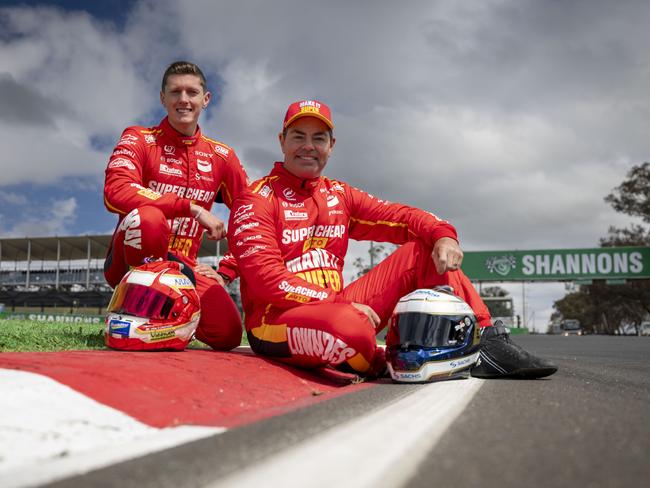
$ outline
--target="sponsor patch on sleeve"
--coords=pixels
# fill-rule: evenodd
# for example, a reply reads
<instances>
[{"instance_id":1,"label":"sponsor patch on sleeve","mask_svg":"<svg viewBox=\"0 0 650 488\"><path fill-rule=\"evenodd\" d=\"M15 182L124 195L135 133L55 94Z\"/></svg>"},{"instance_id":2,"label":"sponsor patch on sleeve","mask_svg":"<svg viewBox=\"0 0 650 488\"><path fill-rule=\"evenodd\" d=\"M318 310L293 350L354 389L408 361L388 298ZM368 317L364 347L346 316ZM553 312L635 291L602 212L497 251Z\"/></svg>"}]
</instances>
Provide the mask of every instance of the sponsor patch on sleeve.
<instances>
[{"instance_id":1,"label":"sponsor patch on sleeve","mask_svg":"<svg viewBox=\"0 0 650 488\"><path fill-rule=\"evenodd\" d=\"M160 194L152 190L145 188L141 188L143 189L138 190L137 194L143 196L152 200L156 200L160 198L161 196Z\"/></svg>"},{"instance_id":2,"label":"sponsor patch on sleeve","mask_svg":"<svg viewBox=\"0 0 650 488\"><path fill-rule=\"evenodd\" d=\"M136 168L134 164L129 160L124 158L116 158L109 163L108 167L114 169L114 168L125 167L131 170L135 170Z\"/></svg>"},{"instance_id":3,"label":"sponsor patch on sleeve","mask_svg":"<svg viewBox=\"0 0 650 488\"><path fill-rule=\"evenodd\" d=\"M216 153L226 158L230 155L230 151L228 147L220 144L215 144L214 147L215 153Z\"/></svg>"},{"instance_id":4,"label":"sponsor patch on sleeve","mask_svg":"<svg viewBox=\"0 0 650 488\"><path fill-rule=\"evenodd\" d=\"M310 298L296 294L297 293L287 293L284 298L288 300L290 300L302 303L308 303L310 300Z\"/></svg>"}]
</instances>

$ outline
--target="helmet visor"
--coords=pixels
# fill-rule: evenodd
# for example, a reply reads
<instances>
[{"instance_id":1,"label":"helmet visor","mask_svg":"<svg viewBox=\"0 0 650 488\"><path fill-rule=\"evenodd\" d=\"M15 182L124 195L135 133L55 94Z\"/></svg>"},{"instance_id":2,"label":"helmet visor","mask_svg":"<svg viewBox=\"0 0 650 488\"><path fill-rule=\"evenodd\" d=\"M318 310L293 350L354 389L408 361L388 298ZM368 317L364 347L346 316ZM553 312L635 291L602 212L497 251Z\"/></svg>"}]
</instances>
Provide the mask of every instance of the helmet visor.
<instances>
[{"instance_id":1,"label":"helmet visor","mask_svg":"<svg viewBox=\"0 0 650 488\"><path fill-rule=\"evenodd\" d=\"M174 303L172 298L148 286L132 283L120 283L115 290L108 308L108 313L116 313L151 319L167 319Z\"/></svg>"},{"instance_id":2,"label":"helmet visor","mask_svg":"<svg viewBox=\"0 0 650 488\"><path fill-rule=\"evenodd\" d=\"M403 346L434 347L453 347L463 344L468 336L473 322L472 317L465 315L450 316L442 315L437 315L415 312L407 312L396 315L396 324L399 334L399 343Z\"/></svg>"}]
</instances>

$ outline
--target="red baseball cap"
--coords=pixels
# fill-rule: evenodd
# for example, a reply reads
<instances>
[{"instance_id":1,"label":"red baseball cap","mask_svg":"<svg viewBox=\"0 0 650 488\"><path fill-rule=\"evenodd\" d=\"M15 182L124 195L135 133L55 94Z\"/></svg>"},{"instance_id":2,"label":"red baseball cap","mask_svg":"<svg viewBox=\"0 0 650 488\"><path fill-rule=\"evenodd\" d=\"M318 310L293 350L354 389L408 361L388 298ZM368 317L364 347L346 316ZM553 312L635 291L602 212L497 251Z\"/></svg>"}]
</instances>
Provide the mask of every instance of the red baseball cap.
<instances>
[{"instance_id":1,"label":"red baseball cap","mask_svg":"<svg viewBox=\"0 0 650 488\"><path fill-rule=\"evenodd\" d=\"M327 105L317 100L302 100L292 103L288 108L284 119L283 128L284 130L292 123L299 118L309 116L317 118L324 122L329 128L333 130L334 126L332 121L331 112Z\"/></svg>"}]
</instances>

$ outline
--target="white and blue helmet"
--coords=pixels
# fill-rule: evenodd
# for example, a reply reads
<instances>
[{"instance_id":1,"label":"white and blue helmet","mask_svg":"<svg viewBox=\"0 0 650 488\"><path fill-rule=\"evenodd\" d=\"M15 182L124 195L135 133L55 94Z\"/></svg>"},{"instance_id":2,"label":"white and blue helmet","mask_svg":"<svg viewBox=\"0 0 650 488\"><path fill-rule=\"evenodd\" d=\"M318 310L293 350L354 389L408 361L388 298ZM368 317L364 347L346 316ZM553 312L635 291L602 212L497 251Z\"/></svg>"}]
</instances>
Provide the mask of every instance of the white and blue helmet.
<instances>
[{"instance_id":1,"label":"white and blue helmet","mask_svg":"<svg viewBox=\"0 0 650 488\"><path fill-rule=\"evenodd\" d=\"M447 288L419 289L401 298L392 314L387 337L387 363L392 378L395 382L406 383L419 383L468 376L470 368L476 363L479 353L480 334L474 312L468 304L454 294Z\"/></svg>"}]
</instances>

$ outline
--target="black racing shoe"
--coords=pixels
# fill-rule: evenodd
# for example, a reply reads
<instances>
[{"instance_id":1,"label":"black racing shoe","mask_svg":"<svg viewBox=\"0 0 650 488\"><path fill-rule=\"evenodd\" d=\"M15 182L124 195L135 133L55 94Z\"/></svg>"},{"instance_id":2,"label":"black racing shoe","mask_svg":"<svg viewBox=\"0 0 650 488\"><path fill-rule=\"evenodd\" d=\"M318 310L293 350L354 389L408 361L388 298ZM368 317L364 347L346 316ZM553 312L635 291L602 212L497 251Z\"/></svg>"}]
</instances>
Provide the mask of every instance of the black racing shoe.
<instances>
[{"instance_id":1,"label":"black racing shoe","mask_svg":"<svg viewBox=\"0 0 650 488\"><path fill-rule=\"evenodd\" d=\"M557 371L558 367L547 360L532 355L518 345L511 341L507 330L501 321L496 321L494 325L483 328L481 338L479 359L471 371L471 376L479 378L522 378L529 379L540 378L552 375Z\"/></svg>"}]
</instances>

